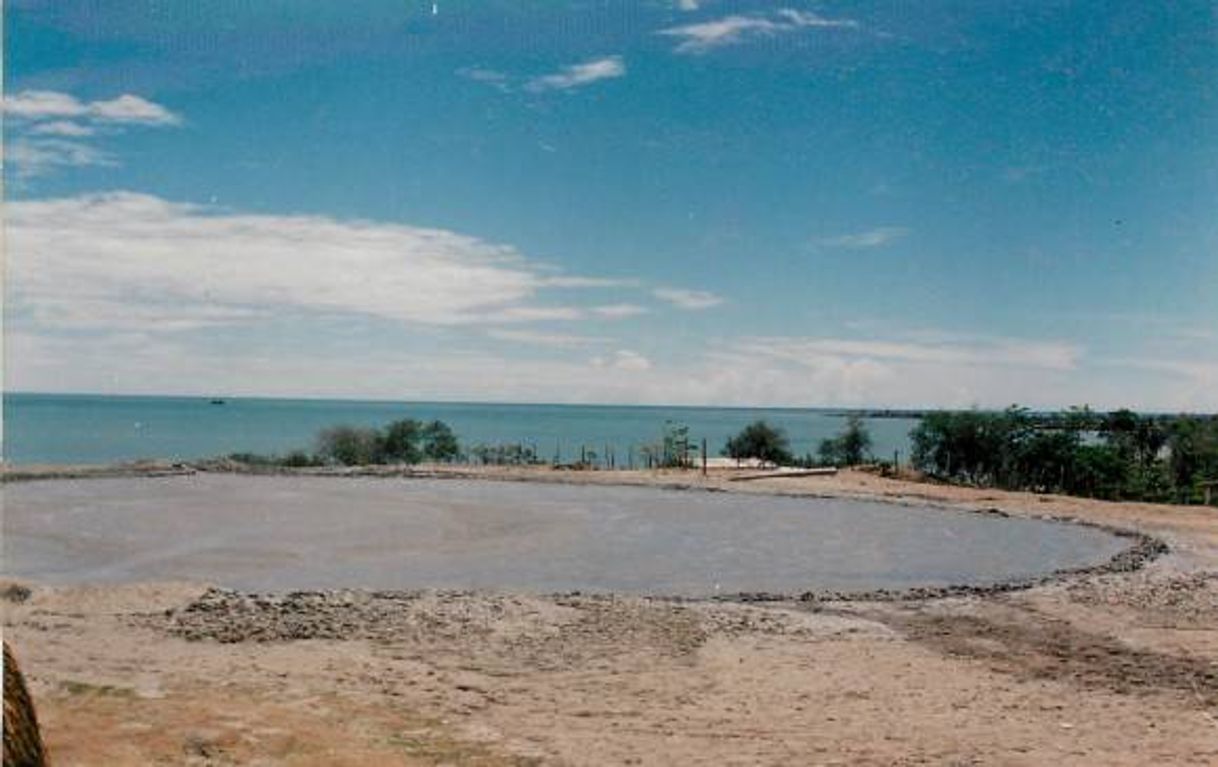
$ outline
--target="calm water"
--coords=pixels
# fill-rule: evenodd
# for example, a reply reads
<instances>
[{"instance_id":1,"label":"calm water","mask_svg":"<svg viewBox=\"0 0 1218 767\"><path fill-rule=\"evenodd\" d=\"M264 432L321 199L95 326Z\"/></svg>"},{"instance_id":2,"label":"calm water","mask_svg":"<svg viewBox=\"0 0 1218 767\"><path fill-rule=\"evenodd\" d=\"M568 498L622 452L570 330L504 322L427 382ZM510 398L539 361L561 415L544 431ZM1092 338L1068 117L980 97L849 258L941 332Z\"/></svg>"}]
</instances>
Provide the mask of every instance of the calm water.
<instances>
[{"instance_id":1,"label":"calm water","mask_svg":"<svg viewBox=\"0 0 1218 767\"><path fill-rule=\"evenodd\" d=\"M844 500L669 491L645 488L460 481L201 475L186 477L27 482L6 485L5 574L50 582L115 582L166 579L202 580L241 589L274 590L344 587L401 588L487 588L544 592L578 590L699 596L756 591L795 593L810 589L859 590L1003 581L1102 562L1124 547L1122 540L1099 530L1030 519L1007 519L962 512Z\"/></svg>"},{"instance_id":2,"label":"calm water","mask_svg":"<svg viewBox=\"0 0 1218 767\"><path fill-rule=\"evenodd\" d=\"M785 428L797 455L815 451L821 440L833 436L843 428L844 417L817 410L370 402L231 398L223 405L212 405L207 398L8 394L4 398L4 458L11 463L102 463L143 458L187 460L239 452L273 453L312 447L317 431L339 423L377 427L397 418L440 419L454 428L464 448L475 444L520 443L534 447L541 459L569 461L579 457L581 445L604 456L606 445L614 451L618 465L626 464L631 449L659 440L666 419L689 425L693 440L707 439L711 455L717 455L727 438L760 417ZM877 456L891 457L895 449L908 458L908 432L917 422L909 419L872 419L868 423Z\"/></svg>"}]
</instances>

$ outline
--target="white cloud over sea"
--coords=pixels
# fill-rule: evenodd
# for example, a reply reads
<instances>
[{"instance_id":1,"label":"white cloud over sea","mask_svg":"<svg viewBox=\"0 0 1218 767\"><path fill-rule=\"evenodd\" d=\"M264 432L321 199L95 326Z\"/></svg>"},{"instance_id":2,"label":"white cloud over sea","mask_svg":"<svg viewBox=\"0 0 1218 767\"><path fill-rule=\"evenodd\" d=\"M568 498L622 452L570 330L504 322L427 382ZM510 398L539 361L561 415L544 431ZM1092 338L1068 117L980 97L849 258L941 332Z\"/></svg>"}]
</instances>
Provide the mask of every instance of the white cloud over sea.
<instances>
[{"instance_id":1,"label":"white cloud over sea","mask_svg":"<svg viewBox=\"0 0 1218 767\"><path fill-rule=\"evenodd\" d=\"M541 347L533 354L529 337L516 338L521 343L493 349L446 348L423 351L410 347L358 345L343 352L310 353L298 344L279 344L273 351L253 345L219 352L195 347L184 337L128 333L88 339L17 332L9 336L9 355L18 361L9 388L49 391L114 391L136 393L232 394L533 402L537 401L709 405L776 406L1002 407L1012 403L1051 407L1084 402L1103 409L1127 405L1173 410L1213 410L1214 364L1181 377L1179 370L1164 371L1133 392L1119 380L1124 365L1083 364L1071 369L1019 363L988 365L985 351L970 358L952 349L939 349L926 356L961 359L947 363L826 350L795 358L775 357L772 349L759 349L751 342L732 340L680 356L622 348L589 355L588 345L609 345L608 339L532 338ZM814 339L830 345L842 339Z\"/></svg>"},{"instance_id":2,"label":"white cloud over sea","mask_svg":"<svg viewBox=\"0 0 1218 767\"><path fill-rule=\"evenodd\" d=\"M450 230L325 216L248 214L127 191L8 203L7 381L10 389L26 390L472 400L799 406L1060 406L1077 402L1103 407L1208 410L1218 408L1218 359L1194 350L1186 360L1164 353L1099 357L1082 342L1066 338L975 337L957 332L871 330L767 335L714 320L738 308L715 292L679 287L653 287L640 280L565 273L512 247ZM672 337L674 323L688 332Z\"/></svg>"}]
</instances>

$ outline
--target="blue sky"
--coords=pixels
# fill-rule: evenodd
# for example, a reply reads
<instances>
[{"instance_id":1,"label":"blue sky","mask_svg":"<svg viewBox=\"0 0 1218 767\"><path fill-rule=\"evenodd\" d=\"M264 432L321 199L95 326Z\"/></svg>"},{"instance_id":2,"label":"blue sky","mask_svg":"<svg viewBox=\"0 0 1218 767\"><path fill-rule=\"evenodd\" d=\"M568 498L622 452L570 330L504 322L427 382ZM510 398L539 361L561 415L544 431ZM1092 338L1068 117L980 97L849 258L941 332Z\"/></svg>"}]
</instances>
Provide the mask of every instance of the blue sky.
<instances>
[{"instance_id":1,"label":"blue sky","mask_svg":"<svg viewBox=\"0 0 1218 767\"><path fill-rule=\"evenodd\" d=\"M5 9L6 387L22 390L749 405L996 406L1011 404L1218 410L1218 22L1212 2L769 3L692 0L641 2L267 2L8 2Z\"/></svg>"}]
</instances>

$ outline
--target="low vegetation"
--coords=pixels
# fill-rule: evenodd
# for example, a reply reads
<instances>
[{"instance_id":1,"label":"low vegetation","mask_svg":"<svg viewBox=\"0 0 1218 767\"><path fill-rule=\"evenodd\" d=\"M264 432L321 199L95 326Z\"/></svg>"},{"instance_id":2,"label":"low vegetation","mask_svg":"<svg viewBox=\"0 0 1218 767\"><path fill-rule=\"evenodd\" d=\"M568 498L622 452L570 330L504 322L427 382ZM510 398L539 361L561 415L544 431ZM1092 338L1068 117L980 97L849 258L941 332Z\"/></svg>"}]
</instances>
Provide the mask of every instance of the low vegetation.
<instances>
[{"instance_id":1,"label":"low vegetation","mask_svg":"<svg viewBox=\"0 0 1218 767\"><path fill-rule=\"evenodd\" d=\"M480 444L473 447L469 450L469 457L478 463L485 465L508 466L537 465L544 463L538 456L535 448L529 445L517 444L496 444L492 445Z\"/></svg>"},{"instance_id":2,"label":"low vegetation","mask_svg":"<svg viewBox=\"0 0 1218 767\"><path fill-rule=\"evenodd\" d=\"M641 446L639 450L642 461L646 468L691 468L694 464L694 459L698 449L691 440L689 425L666 419L659 442Z\"/></svg>"},{"instance_id":3,"label":"low vegetation","mask_svg":"<svg viewBox=\"0 0 1218 767\"><path fill-rule=\"evenodd\" d=\"M441 421L422 422L411 419L400 419L380 428L340 425L325 429L317 436L315 452L297 450L284 455L262 455L250 453L233 453L229 459L253 466L302 467L333 465L351 466L377 464L415 464L425 461L449 463L463 458L456 436L448 425Z\"/></svg>"}]
</instances>

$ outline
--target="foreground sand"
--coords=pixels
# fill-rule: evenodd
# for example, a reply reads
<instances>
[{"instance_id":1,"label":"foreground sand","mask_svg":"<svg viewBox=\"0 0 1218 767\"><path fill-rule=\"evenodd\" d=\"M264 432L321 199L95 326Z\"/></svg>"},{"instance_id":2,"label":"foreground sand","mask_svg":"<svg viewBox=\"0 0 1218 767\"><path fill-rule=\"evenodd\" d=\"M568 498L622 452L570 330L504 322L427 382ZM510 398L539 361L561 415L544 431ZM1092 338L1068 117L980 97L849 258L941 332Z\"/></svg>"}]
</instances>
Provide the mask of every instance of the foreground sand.
<instances>
[{"instance_id":1,"label":"foreground sand","mask_svg":"<svg viewBox=\"0 0 1218 767\"><path fill-rule=\"evenodd\" d=\"M31 683L55 764L75 764L913 764L1218 764L1218 510L1113 503L906 483L858 473L737 483L688 474L528 472L503 470L486 474L533 480L708 485L737 492L777 492L917 500L1082 520L1146 532L1168 542L1172 552L1135 573L1083 576L1008 594L922 601L744 604L674 603L636 599L451 593L394 594L334 593L256 599L195 584L7 588L3 621Z\"/></svg>"}]
</instances>

